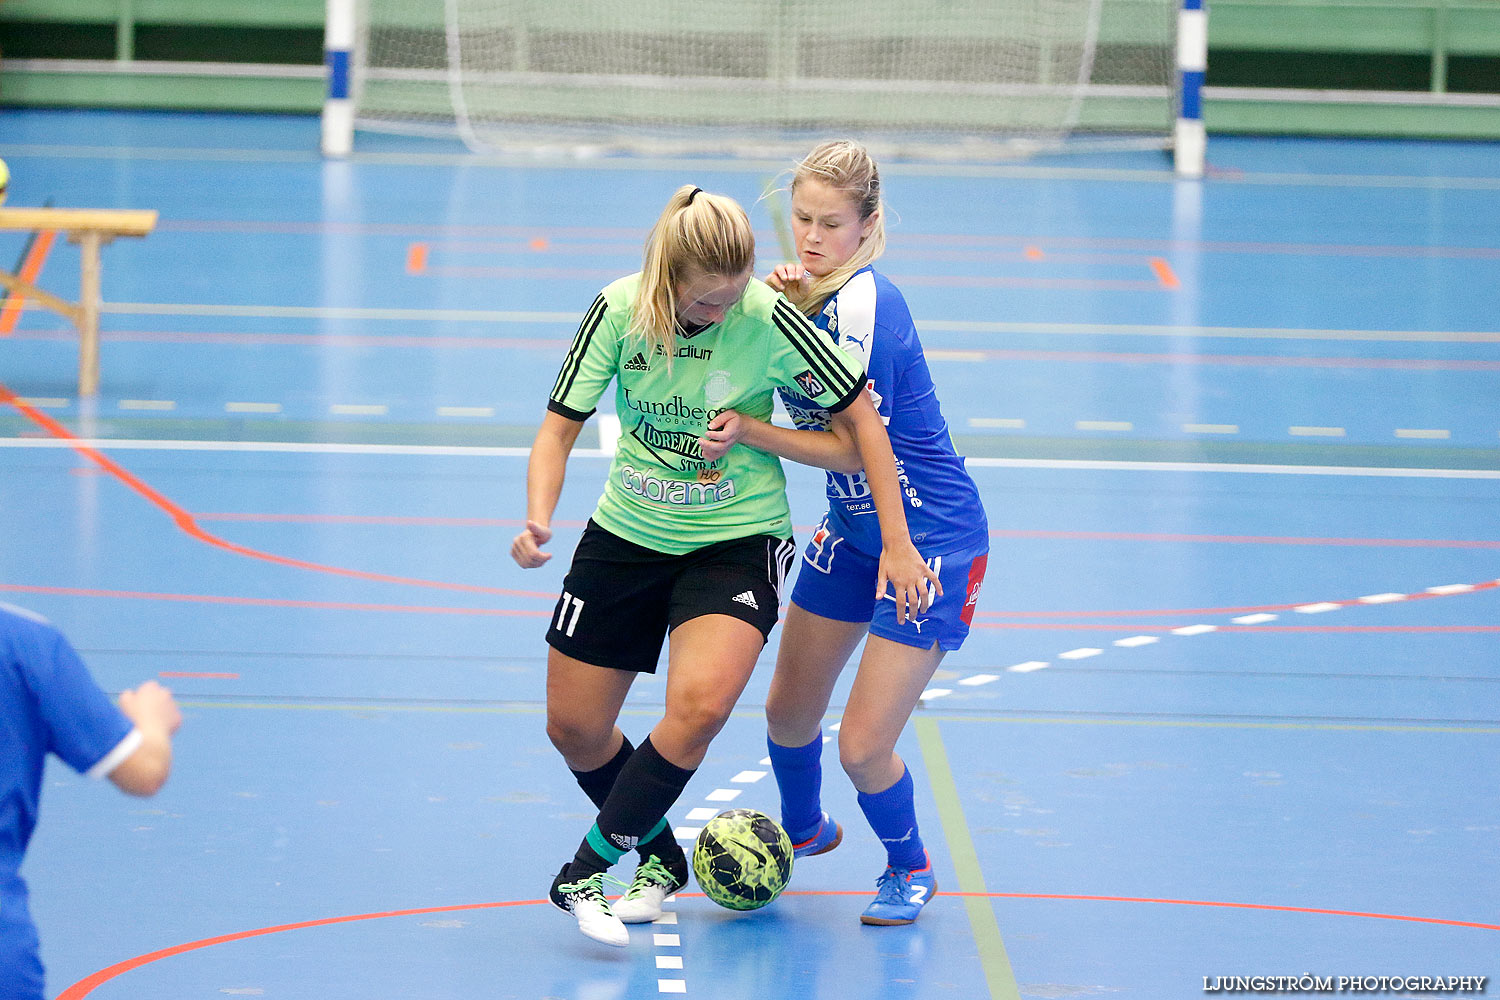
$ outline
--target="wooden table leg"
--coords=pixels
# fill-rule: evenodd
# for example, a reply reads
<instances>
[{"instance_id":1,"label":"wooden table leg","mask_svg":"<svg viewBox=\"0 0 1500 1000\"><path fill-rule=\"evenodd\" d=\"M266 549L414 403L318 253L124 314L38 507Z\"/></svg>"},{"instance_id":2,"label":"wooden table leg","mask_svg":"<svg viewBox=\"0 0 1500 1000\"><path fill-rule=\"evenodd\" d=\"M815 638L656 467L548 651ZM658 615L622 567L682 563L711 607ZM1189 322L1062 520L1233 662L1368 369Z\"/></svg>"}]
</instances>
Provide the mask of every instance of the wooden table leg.
<instances>
[{"instance_id":1,"label":"wooden table leg","mask_svg":"<svg viewBox=\"0 0 1500 1000\"><path fill-rule=\"evenodd\" d=\"M94 231L83 231L75 235L81 251L81 277L78 326L80 342L78 392L80 397L92 397L97 393L99 381L99 318L101 306L100 247L104 241L101 233Z\"/></svg>"}]
</instances>

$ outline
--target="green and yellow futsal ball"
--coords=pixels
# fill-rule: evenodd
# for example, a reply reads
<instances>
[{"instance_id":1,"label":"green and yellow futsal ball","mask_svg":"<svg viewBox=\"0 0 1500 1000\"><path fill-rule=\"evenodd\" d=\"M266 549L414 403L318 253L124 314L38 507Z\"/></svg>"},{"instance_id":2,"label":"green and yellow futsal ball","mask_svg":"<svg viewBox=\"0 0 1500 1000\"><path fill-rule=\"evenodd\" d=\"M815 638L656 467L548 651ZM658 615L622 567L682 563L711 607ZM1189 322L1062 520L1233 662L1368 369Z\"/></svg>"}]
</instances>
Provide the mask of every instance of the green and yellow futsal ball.
<instances>
[{"instance_id":1,"label":"green and yellow futsal ball","mask_svg":"<svg viewBox=\"0 0 1500 1000\"><path fill-rule=\"evenodd\" d=\"M0 158L0 205L4 204L5 199L8 188L9 176L9 170L4 160Z\"/></svg>"},{"instance_id":2,"label":"green and yellow futsal ball","mask_svg":"<svg viewBox=\"0 0 1500 1000\"><path fill-rule=\"evenodd\" d=\"M764 814L750 809L732 809L720 813L708 822L697 837L692 859L695 877L709 899L727 909L750 910L766 906L779 896L789 881L793 864L793 848L788 836L781 826Z\"/></svg>"}]
</instances>

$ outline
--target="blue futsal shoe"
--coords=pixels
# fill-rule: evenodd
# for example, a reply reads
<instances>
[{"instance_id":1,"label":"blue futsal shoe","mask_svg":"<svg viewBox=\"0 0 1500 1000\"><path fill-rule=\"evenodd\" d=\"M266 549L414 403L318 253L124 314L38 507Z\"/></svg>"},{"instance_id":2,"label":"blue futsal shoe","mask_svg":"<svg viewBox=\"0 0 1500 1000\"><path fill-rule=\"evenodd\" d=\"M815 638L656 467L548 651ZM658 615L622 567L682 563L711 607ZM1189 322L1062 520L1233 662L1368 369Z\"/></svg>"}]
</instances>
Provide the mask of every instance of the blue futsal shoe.
<instances>
[{"instance_id":1,"label":"blue futsal shoe","mask_svg":"<svg viewBox=\"0 0 1500 1000\"><path fill-rule=\"evenodd\" d=\"M930 861L924 852L925 868L911 869L888 866L876 882L877 890L876 898L863 912L860 919L863 924L886 926L911 924L916 920L925 904L936 894L937 885Z\"/></svg>"},{"instance_id":2,"label":"blue futsal shoe","mask_svg":"<svg viewBox=\"0 0 1500 1000\"><path fill-rule=\"evenodd\" d=\"M842 827L825 812L821 812L817 830L810 838L793 845L793 857L798 858L818 855L830 852L842 842Z\"/></svg>"}]
</instances>

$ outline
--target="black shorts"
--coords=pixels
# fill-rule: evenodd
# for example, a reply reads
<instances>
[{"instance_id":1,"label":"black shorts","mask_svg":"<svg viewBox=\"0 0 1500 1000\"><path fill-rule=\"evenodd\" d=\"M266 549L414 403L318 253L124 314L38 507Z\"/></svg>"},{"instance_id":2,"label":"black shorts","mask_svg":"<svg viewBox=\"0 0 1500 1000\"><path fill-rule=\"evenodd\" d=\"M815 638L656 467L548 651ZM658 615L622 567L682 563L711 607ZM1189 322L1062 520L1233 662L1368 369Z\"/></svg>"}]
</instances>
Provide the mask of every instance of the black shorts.
<instances>
[{"instance_id":1,"label":"black shorts","mask_svg":"<svg viewBox=\"0 0 1500 1000\"><path fill-rule=\"evenodd\" d=\"M666 635L682 623L707 614L726 614L755 626L765 639L778 621L782 588L796 550L792 540L768 535L757 535L714 543L682 555L667 554L633 543L609 532L590 520L579 542L548 629L547 642L561 653L589 664L654 674Z\"/></svg>"}]
</instances>

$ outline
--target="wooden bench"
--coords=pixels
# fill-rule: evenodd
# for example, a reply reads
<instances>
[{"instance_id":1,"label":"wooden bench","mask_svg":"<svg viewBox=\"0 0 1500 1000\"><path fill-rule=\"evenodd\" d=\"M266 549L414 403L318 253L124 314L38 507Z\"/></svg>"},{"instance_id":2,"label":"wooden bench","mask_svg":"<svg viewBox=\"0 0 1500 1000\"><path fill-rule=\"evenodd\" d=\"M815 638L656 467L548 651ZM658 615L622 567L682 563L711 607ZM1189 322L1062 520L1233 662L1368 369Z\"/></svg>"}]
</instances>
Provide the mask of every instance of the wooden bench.
<instances>
[{"instance_id":1,"label":"wooden bench","mask_svg":"<svg viewBox=\"0 0 1500 1000\"><path fill-rule=\"evenodd\" d=\"M20 295L68 318L78 330L80 341L78 392L81 397L91 397L97 392L99 379L99 318L101 306L100 248L118 236L144 237L156 226L158 214L155 210L104 210L0 207L0 230L65 233L70 241L80 245L82 258L79 301L73 303L53 295L6 271L0 271L0 284L12 295Z\"/></svg>"}]
</instances>

